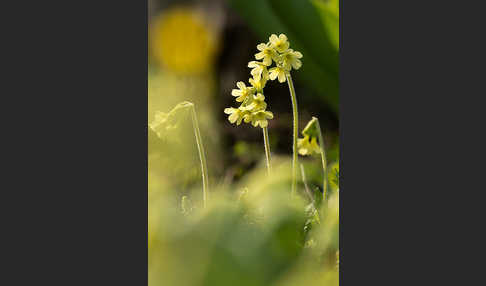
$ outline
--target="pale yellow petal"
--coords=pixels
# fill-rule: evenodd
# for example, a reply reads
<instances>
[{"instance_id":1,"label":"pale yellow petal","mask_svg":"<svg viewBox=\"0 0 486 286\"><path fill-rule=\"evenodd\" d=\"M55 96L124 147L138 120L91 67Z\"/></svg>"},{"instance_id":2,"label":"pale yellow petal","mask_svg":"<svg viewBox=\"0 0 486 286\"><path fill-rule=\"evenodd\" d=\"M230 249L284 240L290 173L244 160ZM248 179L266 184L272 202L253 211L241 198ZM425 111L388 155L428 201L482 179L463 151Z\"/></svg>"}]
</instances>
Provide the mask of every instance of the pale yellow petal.
<instances>
[{"instance_id":1,"label":"pale yellow petal","mask_svg":"<svg viewBox=\"0 0 486 286\"><path fill-rule=\"evenodd\" d=\"M237 97L237 96L241 96L242 95L242 91L237 89L233 89L231 93L233 97L234 96Z\"/></svg>"},{"instance_id":2,"label":"pale yellow petal","mask_svg":"<svg viewBox=\"0 0 486 286\"><path fill-rule=\"evenodd\" d=\"M237 83L237 87L240 89L244 89L246 86L244 82L240 81L238 82Z\"/></svg>"},{"instance_id":3,"label":"pale yellow petal","mask_svg":"<svg viewBox=\"0 0 486 286\"><path fill-rule=\"evenodd\" d=\"M267 47L266 44L262 43L258 45L257 44L257 49L261 51L262 51Z\"/></svg>"},{"instance_id":4,"label":"pale yellow petal","mask_svg":"<svg viewBox=\"0 0 486 286\"><path fill-rule=\"evenodd\" d=\"M282 71L278 73L278 79L280 83L282 83L286 81L285 73Z\"/></svg>"},{"instance_id":5,"label":"pale yellow petal","mask_svg":"<svg viewBox=\"0 0 486 286\"><path fill-rule=\"evenodd\" d=\"M290 42L285 42L284 44L283 42L282 50L280 51L284 52L288 49L290 44L288 43Z\"/></svg>"},{"instance_id":6,"label":"pale yellow petal","mask_svg":"<svg viewBox=\"0 0 486 286\"><path fill-rule=\"evenodd\" d=\"M251 72L251 74L257 81L261 79L261 71L260 73L257 69L253 69Z\"/></svg>"},{"instance_id":7,"label":"pale yellow petal","mask_svg":"<svg viewBox=\"0 0 486 286\"><path fill-rule=\"evenodd\" d=\"M260 52L256 54L255 55L255 59L260 60L264 58L265 56L264 52ZM264 62L265 64L265 61Z\"/></svg>"},{"instance_id":8,"label":"pale yellow petal","mask_svg":"<svg viewBox=\"0 0 486 286\"><path fill-rule=\"evenodd\" d=\"M296 59L296 60L292 62L292 67L297 70L298 69L302 66L302 62L300 60Z\"/></svg>"},{"instance_id":9,"label":"pale yellow petal","mask_svg":"<svg viewBox=\"0 0 486 286\"><path fill-rule=\"evenodd\" d=\"M271 80L275 80L277 78L278 74L277 68L271 68L269 72L269 77Z\"/></svg>"},{"instance_id":10,"label":"pale yellow petal","mask_svg":"<svg viewBox=\"0 0 486 286\"><path fill-rule=\"evenodd\" d=\"M230 115L229 118L228 118L231 123L235 123L238 118L239 117L237 113L234 113Z\"/></svg>"},{"instance_id":11,"label":"pale yellow petal","mask_svg":"<svg viewBox=\"0 0 486 286\"><path fill-rule=\"evenodd\" d=\"M278 39L277 35L273 34L269 37L269 41L272 43L276 43L274 42L278 41Z\"/></svg>"},{"instance_id":12,"label":"pale yellow petal","mask_svg":"<svg viewBox=\"0 0 486 286\"><path fill-rule=\"evenodd\" d=\"M272 64L272 60L270 56L266 56L265 58L264 56L263 63L264 65L269 66Z\"/></svg>"},{"instance_id":13,"label":"pale yellow petal","mask_svg":"<svg viewBox=\"0 0 486 286\"><path fill-rule=\"evenodd\" d=\"M259 63L255 61L251 61L248 63L248 67L250 68L254 68L260 66L257 64Z\"/></svg>"}]
</instances>

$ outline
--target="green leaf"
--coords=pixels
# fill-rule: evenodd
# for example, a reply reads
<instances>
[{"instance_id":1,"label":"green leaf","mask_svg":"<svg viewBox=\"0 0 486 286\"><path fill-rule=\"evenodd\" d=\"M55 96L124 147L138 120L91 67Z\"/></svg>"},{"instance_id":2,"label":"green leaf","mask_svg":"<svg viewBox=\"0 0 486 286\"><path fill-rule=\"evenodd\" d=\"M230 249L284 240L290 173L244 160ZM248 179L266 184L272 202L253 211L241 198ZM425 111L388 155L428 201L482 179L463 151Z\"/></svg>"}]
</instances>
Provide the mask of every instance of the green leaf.
<instances>
[{"instance_id":1,"label":"green leaf","mask_svg":"<svg viewBox=\"0 0 486 286\"><path fill-rule=\"evenodd\" d=\"M294 35L298 41L298 45L302 45L302 48L308 52L304 55L304 59L310 54L312 58L323 70L327 74L337 79L339 62L338 53L338 47L332 41L333 36L330 28L328 29L326 24L328 21L324 22L324 18L331 15L330 13L322 14L327 6L312 3L323 3L319 1L299 0L301 1L289 0L269 0L273 9L284 24ZM291 38L289 38L292 46L294 45ZM331 19L329 22L333 22Z\"/></svg>"},{"instance_id":2,"label":"green leaf","mask_svg":"<svg viewBox=\"0 0 486 286\"><path fill-rule=\"evenodd\" d=\"M336 50L339 50L339 0L326 0L328 1L320 0L312 0L311 3L316 9L320 17L323 24L324 28L327 32L330 40Z\"/></svg>"}]
</instances>

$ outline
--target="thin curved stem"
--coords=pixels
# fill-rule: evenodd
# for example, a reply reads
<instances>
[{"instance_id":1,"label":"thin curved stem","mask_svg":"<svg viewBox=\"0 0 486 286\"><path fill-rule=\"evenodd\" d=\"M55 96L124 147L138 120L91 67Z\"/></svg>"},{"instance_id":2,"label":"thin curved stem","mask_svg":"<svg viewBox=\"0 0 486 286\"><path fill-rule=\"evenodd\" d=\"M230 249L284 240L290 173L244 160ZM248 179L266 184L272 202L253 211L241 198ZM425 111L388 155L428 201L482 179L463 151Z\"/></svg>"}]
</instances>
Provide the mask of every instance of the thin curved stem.
<instances>
[{"instance_id":1,"label":"thin curved stem","mask_svg":"<svg viewBox=\"0 0 486 286\"><path fill-rule=\"evenodd\" d=\"M312 117L316 119L318 135L319 144L321 151L321 158L323 170L323 202L326 198L328 190L327 175L327 162L326 158L325 147L321 129L320 126L319 121L316 117Z\"/></svg>"},{"instance_id":2,"label":"thin curved stem","mask_svg":"<svg viewBox=\"0 0 486 286\"><path fill-rule=\"evenodd\" d=\"M204 207L206 207L208 196L209 189L208 184L208 176L207 165L204 148L200 132L196 113L194 104L191 107L191 114L196 141L200 159L203 187L203 203Z\"/></svg>"},{"instance_id":3,"label":"thin curved stem","mask_svg":"<svg viewBox=\"0 0 486 286\"><path fill-rule=\"evenodd\" d=\"M286 77L288 84L292 103L293 113L293 148L292 171L292 195L295 195L296 191L297 164L298 162L297 146L298 130L298 113L297 100L295 91L292 79L290 72L286 72Z\"/></svg>"},{"instance_id":4,"label":"thin curved stem","mask_svg":"<svg viewBox=\"0 0 486 286\"><path fill-rule=\"evenodd\" d=\"M318 223L319 225L320 223L319 213L316 207L315 200L313 194L311 193L307 184L305 172L304 167L302 164L300 164L302 180L303 181L306 192L307 193L312 204L312 206L314 213L314 217Z\"/></svg>"},{"instance_id":5,"label":"thin curved stem","mask_svg":"<svg viewBox=\"0 0 486 286\"><path fill-rule=\"evenodd\" d=\"M271 170L270 159L270 148L268 131L268 127L264 127L263 129L262 127L263 132L265 149L266 160L266 164L267 170L268 175L270 175Z\"/></svg>"}]
</instances>

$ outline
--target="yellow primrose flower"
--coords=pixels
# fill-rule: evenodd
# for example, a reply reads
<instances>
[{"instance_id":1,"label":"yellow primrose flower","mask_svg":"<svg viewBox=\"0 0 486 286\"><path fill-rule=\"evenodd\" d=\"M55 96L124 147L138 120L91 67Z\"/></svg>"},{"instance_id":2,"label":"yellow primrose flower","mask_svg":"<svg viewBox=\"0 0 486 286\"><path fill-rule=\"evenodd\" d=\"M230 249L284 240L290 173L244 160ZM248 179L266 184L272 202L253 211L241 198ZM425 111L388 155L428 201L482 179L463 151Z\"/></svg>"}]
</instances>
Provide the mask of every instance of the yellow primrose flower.
<instances>
[{"instance_id":1,"label":"yellow primrose flower","mask_svg":"<svg viewBox=\"0 0 486 286\"><path fill-rule=\"evenodd\" d=\"M296 70L300 68L302 66L302 62L299 59L303 57L301 53L292 49L288 49L281 57L283 66L286 70L290 70L292 66L295 70Z\"/></svg>"},{"instance_id":2,"label":"yellow primrose flower","mask_svg":"<svg viewBox=\"0 0 486 286\"><path fill-rule=\"evenodd\" d=\"M272 34L269 38L270 43L271 45L270 46L274 48L279 52L282 53L286 51L289 47L289 43L287 39L287 36L283 34L280 34L278 37L274 34Z\"/></svg>"},{"instance_id":3,"label":"yellow primrose flower","mask_svg":"<svg viewBox=\"0 0 486 286\"><path fill-rule=\"evenodd\" d=\"M271 80L275 80L278 76L278 80L281 84L282 83L286 81L286 72L287 72L283 67L277 66L278 67L274 67L269 70L269 77Z\"/></svg>"},{"instance_id":4,"label":"yellow primrose flower","mask_svg":"<svg viewBox=\"0 0 486 286\"><path fill-rule=\"evenodd\" d=\"M225 114L229 114L228 121L229 119L230 123L237 123L237 125L240 125L244 115L245 115L243 111L238 108L225 108L224 112Z\"/></svg>"},{"instance_id":5,"label":"yellow primrose flower","mask_svg":"<svg viewBox=\"0 0 486 286\"><path fill-rule=\"evenodd\" d=\"M259 79L261 80L257 80L253 78L250 78L249 81L250 83L257 92L262 92L264 87L265 87L267 80L266 78L262 77Z\"/></svg>"},{"instance_id":6,"label":"yellow primrose flower","mask_svg":"<svg viewBox=\"0 0 486 286\"><path fill-rule=\"evenodd\" d=\"M251 68L252 68L251 73L255 80L259 80L263 77L265 77L269 74L268 73L266 66L263 63L255 61L251 61L248 63L248 67Z\"/></svg>"},{"instance_id":7,"label":"yellow primrose flower","mask_svg":"<svg viewBox=\"0 0 486 286\"><path fill-rule=\"evenodd\" d=\"M277 54L273 47L269 44L262 43L257 46L257 48L260 52L256 54L255 53L255 58L258 60L264 59L262 61L264 65L269 66L272 64L272 59L275 58L276 54Z\"/></svg>"},{"instance_id":8,"label":"yellow primrose flower","mask_svg":"<svg viewBox=\"0 0 486 286\"><path fill-rule=\"evenodd\" d=\"M252 102L248 105L244 107L242 107L243 110L247 110L253 112L264 110L266 109L267 105L265 101L265 97L261 93L257 93L259 94L253 96L253 98Z\"/></svg>"},{"instance_id":9,"label":"yellow primrose flower","mask_svg":"<svg viewBox=\"0 0 486 286\"><path fill-rule=\"evenodd\" d=\"M236 97L237 97L236 100L238 102L243 102L246 98L254 93L255 89L256 88L250 87L246 87L245 83L241 81L240 81L238 82L237 83L237 87L240 89L233 89L231 94Z\"/></svg>"},{"instance_id":10,"label":"yellow primrose flower","mask_svg":"<svg viewBox=\"0 0 486 286\"><path fill-rule=\"evenodd\" d=\"M314 154L320 154L320 149L317 143L316 137L312 137L312 139L307 135L303 137L305 138L299 138L297 144L298 148L298 152L299 154L304 156Z\"/></svg>"},{"instance_id":11,"label":"yellow primrose flower","mask_svg":"<svg viewBox=\"0 0 486 286\"><path fill-rule=\"evenodd\" d=\"M266 119L273 119L273 113L269 111L266 111L262 110L251 114L251 122L254 127L257 127L258 125L262 128L264 128L268 126L268 120Z\"/></svg>"}]
</instances>

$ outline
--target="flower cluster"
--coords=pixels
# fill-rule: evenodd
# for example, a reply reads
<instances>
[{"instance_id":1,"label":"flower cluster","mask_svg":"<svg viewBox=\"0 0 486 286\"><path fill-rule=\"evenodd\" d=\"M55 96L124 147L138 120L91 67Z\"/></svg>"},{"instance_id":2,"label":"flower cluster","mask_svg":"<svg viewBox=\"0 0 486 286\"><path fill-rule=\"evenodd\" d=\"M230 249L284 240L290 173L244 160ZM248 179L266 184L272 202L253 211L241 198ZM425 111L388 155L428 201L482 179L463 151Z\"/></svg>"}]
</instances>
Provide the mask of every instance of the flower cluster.
<instances>
[{"instance_id":1,"label":"flower cluster","mask_svg":"<svg viewBox=\"0 0 486 286\"><path fill-rule=\"evenodd\" d=\"M255 56L256 59L262 61L251 61L247 64L251 71L252 78L249 79L250 86L246 86L244 82L237 82L238 89L233 89L232 94L241 105L237 108L227 108L223 111L229 115L228 120L232 123L240 125L242 121L246 123L250 123L255 127L259 126L263 128L268 127L268 119L273 119L273 113L266 110L267 105L263 94L263 90L268 80L274 80L278 78L278 81L282 83L286 81L286 75L292 69L299 69L303 63L300 60L302 54L289 48L290 45L285 35L281 33L278 37L273 33L269 38L269 42L260 44L256 47L259 51ZM277 66L269 68L273 62Z\"/></svg>"},{"instance_id":2,"label":"flower cluster","mask_svg":"<svg viewBox=\"0 0 486 286\"><path fill-rule=\"evenodd\" d=\"M244 82L237 82L238 89L232 89L232 95L236 97L236 101L241 103L240 107L236 108L227 108L223 111L229 115L228 120L232 123L240 125L243 120L246 123L250 123L255 127L259 126L263 128L268 127L268 119L273 119L273 113L266 110L267 105L263 93L263 89L268 79L268 73L264 73L258 66L254 69L259 69L259 73L252 73L253 78L249 78L250 86L246 86Z\"/></svg>"}]
</instances>

